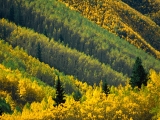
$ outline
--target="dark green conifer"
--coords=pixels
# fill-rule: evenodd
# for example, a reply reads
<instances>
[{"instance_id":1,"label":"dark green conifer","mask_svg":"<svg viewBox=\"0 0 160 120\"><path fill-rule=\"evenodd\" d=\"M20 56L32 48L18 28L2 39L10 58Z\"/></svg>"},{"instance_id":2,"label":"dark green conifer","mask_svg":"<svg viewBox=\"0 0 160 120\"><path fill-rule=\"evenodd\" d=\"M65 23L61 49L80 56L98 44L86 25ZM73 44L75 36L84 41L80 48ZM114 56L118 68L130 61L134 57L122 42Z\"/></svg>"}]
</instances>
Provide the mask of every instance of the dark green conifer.
<instances>
[{"instance_id":1,"label":"dark green conifer","mask_svg":"<svg viewBox=\"0 0 160 120\"><path fill-rule=\"evenodd\" d=\"M14 11L14 7L13 4L10 8L9 19L10 21L15 22L15 15Z\"/></svg>"},{"instance_id":2,"label":"dark green conifer","mask_svg":"<svg viewBox=\"0 0 160 120\"><path fill-rule=\"evenodd\" d=\"M133 66L131 78L130 83L133 89L135 86L138 86L138 88L142 88L141 87L142 84L146 85L147 83L147 75L142 65L141 59L138 57L137 57L135 62Z\"/></svg>"},{"instance_id":3,"label":"dark green conifer","mask_svg":"<svg viewBox=\"0 0 160 120\"><path fill-rule=\"evenodd\" d=\"M6 103L5 99L0 98L0 115L2 115L2 113L11 113L12 112L11 109L10 105L7 103Z\"/></svg>"},{"instance_id":4,"label":"dark green conifer","mask_svg":"<svg viewBox=\"0 0 160 120\"><path fill-rule=\"evenodd\" d=\"M24 24L22 12L21 8L22 10L21 5L21 3L16 3L18 4L18 8L17 6L14 10L14 20L17 25L19 25L23 26Z\"/></svg>"},{"instance_id":5,"label":"dark green conifer","mask_svg":"<svg viewBox=\"0 0 160 120\"><path fill-rule=\"evenodd\" d=\"M48 36L47 31L48 30L44 29L43 33L47 38Z\"/></svg>"},{"instance_id":6,"label":"dark green conifer","mask_svg":"<svg viewBox=\"0 0 160 120\"><path fill-rule=\"evenodd\" d=\"M60 81L59 76L58 77L58 78L56 86L56 98L54 98L54 100L56 103L55 107L56 106L57 106L62 103L66 103L65 102L64 96L65 97L64 95L65 93Z\"/></svg>"},{"instance_id":7,"label":"dark green conifer","mask_svg":"<svg viewBox=\"0 0 160 120\"><path fill-rule=\"evenodd\" d=\"M105 94L108 95L110 91L109 87L106 80L102 83L102 89Z\"/></svg>"},{"instance_id":8,"label":"dark green conifer","mask_svg":"<svg viewBox=\"0 0 160 120\"><path fill-rule=\"evenodd\" d=\"M2 39L6 40L7 36L7 32L6 27L1 27L3 28L3 32Z\"/></svg>"},{"instance_id":9,"label":"dark green conifer","mask_svg":"<svg viewBox=\"0 0 160 120\"><path fill-rule=\"evenodd\" d=\"M42 62L41 50L41 46L39 42L37 45L37 52L36 57L40 60L38 61Z\"/></svg>"}]
</instances>

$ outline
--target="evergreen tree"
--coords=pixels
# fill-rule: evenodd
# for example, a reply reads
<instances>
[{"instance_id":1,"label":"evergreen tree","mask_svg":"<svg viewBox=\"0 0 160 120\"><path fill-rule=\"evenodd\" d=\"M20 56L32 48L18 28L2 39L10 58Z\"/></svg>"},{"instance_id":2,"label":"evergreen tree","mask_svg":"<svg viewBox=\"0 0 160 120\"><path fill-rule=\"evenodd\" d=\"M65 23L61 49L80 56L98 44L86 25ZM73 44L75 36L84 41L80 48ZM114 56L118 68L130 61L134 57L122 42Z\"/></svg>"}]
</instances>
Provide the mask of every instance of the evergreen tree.
<instances>
[{"instance_id":1,"label":"evergreen tree","mask_svg":"<svg viewBox=\"0 0 160 120\"><path fill-rule=\"evenodd\" d=\"M138 86L138 88L142 88L141 87L142 84L146 85L147 83L147 75L142 65L141 59L138 57L137 57L134 65L133 66L131 78L130 83L133 89L135 86Z\"/></svg>"},{"instance_id":2,"label":"evergreen tree","mask_svg":"<svg viewBox=\"0 0 160 120\"><path fill-rule=\"evenodd\" d=\"M40 62L42 62L41 51L41 47L39 42L37 45L37 52L36 57L38 58Z\"/></svg>"},{"instance_id":3,"label":"evergreen tree","mask_svg":"<svg viewBox=\"0 0 160 120\"><path fill-rule=\"evenodd\" d=\"M59 37L60 41L60 42L64 42L64 39L62 34L61 33Z\"/></svg>"},{"instance_id":4,"label":"evergreen tree","mask_svg":"<svg viewBox=\"0 0 160 120\"><path fill-rule=\"evenodd\" d=\"M65 98L64 93L65 93L60 81L59 76L58 77L58 78L56 86L56 98L53 100L56 102L56 106L58 106L60 104L65 102L64 96Z\"/></svg>"},{"instance_id":5,"label":"evergreen tree","mask_svg":"<svg viewBox=\"0 0 160 120\"><path fill-rule=\"evenodd\" d=\"M2 115L2 113L11 113L12 112L11 109L10 105L7 103L6 102L4 99L0 98L0 115Z\"/></svg>"},{"instance_id":6,"label":"evergreen tree","mask_svg":"<svg viewBox=\"0 0 160 120\"><path fill-rule=\"evenodd\" d=\"M108 95L110 91L109 87L106 80L105 80L102 85L102 89L105 94Z\"/></svg>"},{"instance_id":7,"label":"evergreen tree","mask_svg":"<svg viewBox=\"0 0 160 120\"><path fill-rule=\"evenodd\" d=\"M44 29L43 33L47 38L48 36L47 31L48 30Z\"/></svg>"},{"instance_id":8,"label":"evergreen tree","mask_svg":"<svg viewBox=\"0 0 160 120\"><path fill-rule=\"evenodd\" d=\"M2 39L6 40L7 36L7 32L6 27L3 27L3 32Z\"/></svg>"},{"instance_id":9,"label":"evergreen tree","mask_svg":"<svg viewBox=\"0 0 160 120\"><path fill-rule=\"evenodd\" d=\"M1 108L0 109L0 116L1 116L3 112Z\"/></svg>"},{"instance_id":10,"label":"evergreen tree","mask_svg":"<svg viewBox=\"0 0 160 120\"><path fill-rule=\"evenodd\" d=\"M10 21L15 22L14 17L15 19L14 8L14 7L13 4L10 8L9 19Z\"/></svg>"},{"instance_id":11,"label":"evergreen tree","mask_svg":"<svg viewBox=\"0 0 160 120\"><path fill-rule=\"evenodd\" d=\"M21 3L16 3L18 4L18 8L17 6L14 10L14 20L17 25L21 25L22 27L24 25L23 22L24 24L23 17L21 9Z\"/></svg>"}]
</instances>

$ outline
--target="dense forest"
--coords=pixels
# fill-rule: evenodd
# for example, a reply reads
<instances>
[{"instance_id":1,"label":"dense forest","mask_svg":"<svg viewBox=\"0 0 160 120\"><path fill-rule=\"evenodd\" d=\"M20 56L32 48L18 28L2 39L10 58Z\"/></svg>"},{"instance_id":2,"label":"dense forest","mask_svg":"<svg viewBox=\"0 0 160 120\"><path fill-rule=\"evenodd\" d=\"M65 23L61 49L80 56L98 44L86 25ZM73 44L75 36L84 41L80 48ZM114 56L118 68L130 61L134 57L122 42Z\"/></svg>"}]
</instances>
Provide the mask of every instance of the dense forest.
<instances>
[{"instance_id":1,"label":"dense forest","mask_svg":"<svg viewBox=\"0 0 160 120\"><path fill-rule=\"evenodd\" d=\"M107 0L40 0L1 0L0 3L0 119L4 120L9 119L13 120L36 119L70 120L74 119L79 120L116 120L121 119L125 120L150 119L160 119L160 28L160 4L159 0L152 1L148 0Z\"/></svg>"}]
</instances>

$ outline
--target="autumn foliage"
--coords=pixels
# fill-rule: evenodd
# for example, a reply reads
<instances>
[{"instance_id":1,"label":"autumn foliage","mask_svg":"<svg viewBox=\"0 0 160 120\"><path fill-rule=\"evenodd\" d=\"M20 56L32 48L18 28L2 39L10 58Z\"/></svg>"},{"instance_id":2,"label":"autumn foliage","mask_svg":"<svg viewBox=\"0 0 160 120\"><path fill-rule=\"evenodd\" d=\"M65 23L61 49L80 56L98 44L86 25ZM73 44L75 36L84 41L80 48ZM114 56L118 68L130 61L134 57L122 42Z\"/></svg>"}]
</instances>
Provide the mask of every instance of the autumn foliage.
<instances>
[{"instance_id":1,"label":"autumn foliage","mask_svg":"<svg viewBox=\"0 0 160 120\"><path fill-rule=\"evenodd\" d=\"M37 97L35 101L31 102L30 104L26 103L22 108L22 112L16 110L14 106L19 104L13 101L12 96L8 102L12 105L12 109L14 112L12 115L8 114L3 114L0 119L62 119L66 120L73 119L111 119L113 120L122 119L126 120L131 119L156 119L160 117L160 112L159 114L160 106L160 91L159 87L160 74L155 72L154 70L150 70L150 79L148 82L147 86L139 90L136 89L132 90L131 86L127 84L124 87L120 86L116 87L112 86L110 90L110 95L109 93L107 97L102 91L101 86L92 87L81 83L80 87L83 92L83 95L80 101L75 101L72 96L67 96L64 104L57 106L53 106L54 102L51 96L46 98L44 93L42 98ZM34 91L30 87L27 92L32 91L31 93L36 93L33 95L38 95L40 91L37 91L38 86L33 81ZM13 74L13 72L1 65L1 70L8 73ZM26 99L27 95L25 92L22 92L21 93L19 97ZM25 91L27 86L24 88L18 87L19 91ZM16 74L17 75L12 76L12 80L15 81L14 78L16 78L20 75ZM19 85L17 86L21 86L22 82L26 82L23 80L18 81ZM9 93L6 97L6 101L8 99ZM2 77L0 80L2 83ZM11 81L5 81L9 83Z\"/></svg>"},{"instance_id":2,"label":"autumn foliage","mask_svg":"<svg viewBox=\"0 0 160 120\"><path fill-rule=\"evenodd\" d=\"M160 38L159 15L158 0L152 1L146 0L134 2L137 0L72 0L0 0L0 119L5 120L96 120L160 120L160 54L159 49L160 43Z\"/></svg>"}]
</instances>

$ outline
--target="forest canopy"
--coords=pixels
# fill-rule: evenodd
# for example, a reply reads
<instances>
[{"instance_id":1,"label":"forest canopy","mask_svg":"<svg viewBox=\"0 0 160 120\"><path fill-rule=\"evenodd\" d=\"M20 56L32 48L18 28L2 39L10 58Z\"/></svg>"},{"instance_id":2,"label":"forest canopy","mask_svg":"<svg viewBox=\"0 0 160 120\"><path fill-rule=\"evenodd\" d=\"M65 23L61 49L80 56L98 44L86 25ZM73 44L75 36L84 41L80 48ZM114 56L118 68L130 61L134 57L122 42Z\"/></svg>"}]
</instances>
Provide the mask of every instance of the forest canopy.
<instances>
[{"instance_id":1,"label":"forest canopy","mask_svg":"<svg viewBox=\"0 0 160 120\"><path fill-rule=\"evenodd\" d=\"M37 120L41 119L66 120L146 120L155 120L160 119L160 41L159 11L160 1L140 0L141 1L132 0L77 0L0 0L0 119L5 120Z\"/></svg>"}]
</instances>

